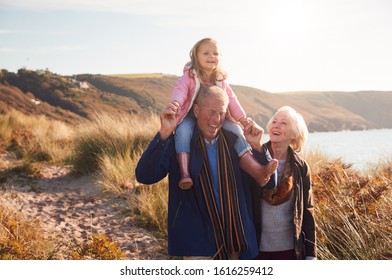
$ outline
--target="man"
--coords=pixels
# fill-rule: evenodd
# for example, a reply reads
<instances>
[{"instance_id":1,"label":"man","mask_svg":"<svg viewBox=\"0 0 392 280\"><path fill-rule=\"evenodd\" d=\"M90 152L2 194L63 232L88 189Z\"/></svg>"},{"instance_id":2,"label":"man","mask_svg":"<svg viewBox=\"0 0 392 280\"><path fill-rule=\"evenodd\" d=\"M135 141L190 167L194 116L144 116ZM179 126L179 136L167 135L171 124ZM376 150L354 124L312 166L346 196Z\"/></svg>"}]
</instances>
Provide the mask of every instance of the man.
<instances>
[{"instance_id":1,"label":"man","mask_svg":"<svg viewBox=\"0 0 392 280\"><path fill-rule=\"evenodd\" d=\"M136 177L139 182L146 184L150 184L158 182L169 174L168 231L168 245L169 255L187 258L200 257L207 259L253 259L258 253L255 231L251 216L250 191L243 183L244 177L240 170L238 156L234 148L237 135L221 129L226 115L228 104L228 98L222 89L217 86L206 87L202 86L194 105L194 114L196 118L196 125L191 144L190 172L194 182L193 188L186 190L179 188L180 173L175 150L173 132L176 127L177 108L169 104L161 115L161 128L141 157L136 169Z\"/></svg>"}]
</instances>

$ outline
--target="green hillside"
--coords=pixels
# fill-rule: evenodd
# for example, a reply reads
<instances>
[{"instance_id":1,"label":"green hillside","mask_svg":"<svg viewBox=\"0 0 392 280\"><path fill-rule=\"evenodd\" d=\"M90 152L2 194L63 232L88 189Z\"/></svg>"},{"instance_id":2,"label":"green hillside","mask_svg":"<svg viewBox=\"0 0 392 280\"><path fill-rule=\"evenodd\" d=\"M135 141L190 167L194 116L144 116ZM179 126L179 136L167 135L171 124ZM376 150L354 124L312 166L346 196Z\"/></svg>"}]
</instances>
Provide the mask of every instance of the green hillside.
<instances>
[{"instance_id":1,"label":"green hillside","mask_svg":"<svg viewBox=\"0 0 392 280\"><path fill-rule=\"evenodd\" d=\"M71 123L77 123L81 120L100 112L126 112L131 114L142 115L159 114L169 99L173 87L178 77L170 75L158 74L138 74L94 75L88 74L69 76L62 76L46 71L32 71L21 68L16 74L5 70L0 71L0 112L4 112L14 109L30 114L43 114L51 118ZM310 131L323 131L356 130L380 128L392 128L392 91L328 92L301 92L271 93L257 89L244 86L231 85L248 115L255 119L263 128L276 109L285 105L291 105L304 116Z\"/></svg>"}]
</instances>

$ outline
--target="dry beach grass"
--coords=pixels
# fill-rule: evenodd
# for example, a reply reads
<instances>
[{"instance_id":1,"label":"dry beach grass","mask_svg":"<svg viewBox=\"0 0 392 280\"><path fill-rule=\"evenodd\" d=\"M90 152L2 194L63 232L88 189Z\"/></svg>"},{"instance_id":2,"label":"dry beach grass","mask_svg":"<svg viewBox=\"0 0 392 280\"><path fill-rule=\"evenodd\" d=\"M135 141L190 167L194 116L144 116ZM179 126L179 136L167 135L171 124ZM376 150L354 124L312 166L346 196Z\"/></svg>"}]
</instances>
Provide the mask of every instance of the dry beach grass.
<instances>
[{"instance_id":1,"label":"dry beach grass","mask_svg":"<svg viewBox=\"0 0 392 280\"><path fill-rule=\"evenodd\" d=\"M134 168L141 153L158 129L159 118L153 115L145 121L134 116L101 114L75 127L41 117L28 116L14 111L0 116L0 259L168 259L166 244L167 184L166 180L151 186L140 185L135 181ZM316 152L304 155L312 168L315 199L315 212L317 225L319 259L392 259L392 171L390 162L378 165L371 174L363 174L353 170L348 164L327 157Z\"/></svg>"}]
</instances>

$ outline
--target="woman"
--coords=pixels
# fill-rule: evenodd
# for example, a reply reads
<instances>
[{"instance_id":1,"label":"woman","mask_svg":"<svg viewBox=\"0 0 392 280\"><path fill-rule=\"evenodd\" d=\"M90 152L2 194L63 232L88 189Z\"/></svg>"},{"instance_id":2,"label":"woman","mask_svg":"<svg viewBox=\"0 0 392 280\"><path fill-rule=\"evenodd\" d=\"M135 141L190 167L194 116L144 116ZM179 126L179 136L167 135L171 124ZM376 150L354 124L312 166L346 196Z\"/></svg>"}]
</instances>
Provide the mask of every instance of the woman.
<instances>
[{"instance_id":1,"label":"woman","mask_svg":"<svg viewBox=\"0 0 392 280\"><path fill-rule=\"evenodd\" d=\"M270 141L262 145L261 136L253 137L254 133L245 133L246 137L259 161L265 162L265 155L268 150L271 156L279 161L277 172L277 180L272 180L263 188L252 182L252 194L254 219L259 246L259 256L255 259L268 259L272 260L289 259L316 259L316 245L315 222L313 212L313 200L310 169L306 161L298 155L304 145L308 135L307 127L302 116L289 106L284 106L277 111L267 125Z\"/></svg>"}]
</instances>

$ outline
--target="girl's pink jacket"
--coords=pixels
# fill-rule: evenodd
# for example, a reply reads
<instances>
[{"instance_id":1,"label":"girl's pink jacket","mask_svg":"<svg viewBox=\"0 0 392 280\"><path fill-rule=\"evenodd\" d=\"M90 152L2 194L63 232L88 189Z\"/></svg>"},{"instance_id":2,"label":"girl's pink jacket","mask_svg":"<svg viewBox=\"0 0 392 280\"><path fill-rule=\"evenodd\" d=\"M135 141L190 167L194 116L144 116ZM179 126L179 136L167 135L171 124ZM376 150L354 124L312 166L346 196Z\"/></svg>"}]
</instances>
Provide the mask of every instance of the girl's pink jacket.
<instances>
[{"instance_id":1,"label":"girl's pink jacket","mask_svg":"<svg viewBox=\"0 0 392 280\"><path fill-rule=\"evenodd\" d=\"M190 72L190 65L191 64L187 63L184 68L183 72L183 76L178 79L174 88L172 92L171 102L175 101L179 102L181 107L181 111L178 120L178 124L180 124L189 111L191 109L197 95L197 93L200 87L200 82L195 71ZM231 88L225 81L217 81L216 84L224 90L227 94L229 98L229 108L230 114L234 119L236 121L246 116L245 112Z\"/></svg>"}]
</instances>

